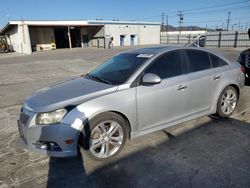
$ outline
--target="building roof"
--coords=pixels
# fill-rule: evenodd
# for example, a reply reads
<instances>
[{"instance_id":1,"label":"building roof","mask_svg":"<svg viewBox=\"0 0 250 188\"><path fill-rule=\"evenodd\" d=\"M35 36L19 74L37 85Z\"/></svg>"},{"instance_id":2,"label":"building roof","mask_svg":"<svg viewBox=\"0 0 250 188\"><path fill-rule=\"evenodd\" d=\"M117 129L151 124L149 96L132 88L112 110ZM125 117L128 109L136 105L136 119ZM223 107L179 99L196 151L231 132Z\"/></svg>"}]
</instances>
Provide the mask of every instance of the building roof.
<instances>
[{"instance_id":1,"label":"building roof","mask_svg":"<svg viewBox=\"0 0 250 188\"><path fill-rule=\"evenodd\" d=\"M160 23L156 22L146 22L128 21L123 21L115 20L111 21L107 20L11 20L13 21L9 21L1 30L0 33L2 33L2 34L12 26L14 25L18 25L25 24L29 26L102 26L106 24L110 24L129 25L160 25Z\"/></svg>"}]
</instances>

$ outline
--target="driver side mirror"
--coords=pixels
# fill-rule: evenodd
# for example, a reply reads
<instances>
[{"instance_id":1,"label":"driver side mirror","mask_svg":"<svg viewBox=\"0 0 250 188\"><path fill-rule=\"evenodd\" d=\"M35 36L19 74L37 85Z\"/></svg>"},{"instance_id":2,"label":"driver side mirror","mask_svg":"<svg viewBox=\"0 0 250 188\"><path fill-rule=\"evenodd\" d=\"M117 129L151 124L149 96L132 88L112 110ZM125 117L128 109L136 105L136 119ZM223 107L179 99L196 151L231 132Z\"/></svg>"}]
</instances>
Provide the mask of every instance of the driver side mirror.
<instances>
[{"instance_id":1,"label":"driver side mirror","mask_svg":"<svg viewBox=\"0 0 250 188\"><path fill-rule=\"evenodd\" d=\"M159 84L161 82L161 78L157 75L153 73L147 73L143 76L142 81L142 83L145 84Z\"/></svg>"}]
</instances>

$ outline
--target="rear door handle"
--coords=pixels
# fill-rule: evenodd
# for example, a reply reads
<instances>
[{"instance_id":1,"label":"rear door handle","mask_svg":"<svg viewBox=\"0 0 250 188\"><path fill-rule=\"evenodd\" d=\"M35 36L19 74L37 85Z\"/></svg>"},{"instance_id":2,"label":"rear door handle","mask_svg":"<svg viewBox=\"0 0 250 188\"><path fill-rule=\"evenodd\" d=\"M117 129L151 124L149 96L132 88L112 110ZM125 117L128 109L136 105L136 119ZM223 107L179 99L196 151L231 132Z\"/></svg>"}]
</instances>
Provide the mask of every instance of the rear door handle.
<instances>
[{"instance_id":1,"label":"rear door handle","mask_svg":"<svg viewBox=\"0 0 250 188\"><path fill-rule=\"evenodd\" d=\"M219 80L220 78L221 77L217 75L213 77L213 80Z\"/></svg>"},{"instance_id":2,"label":"rear door handle","mask_svg":"<svg viewBox=\"0 0 250 188\"><path fill-rule=\"evenodd\" d=\"M188 87L185 85L180 85L180 87L179 85L177 90L184 90Z\"/></svg>"}]
</instances>

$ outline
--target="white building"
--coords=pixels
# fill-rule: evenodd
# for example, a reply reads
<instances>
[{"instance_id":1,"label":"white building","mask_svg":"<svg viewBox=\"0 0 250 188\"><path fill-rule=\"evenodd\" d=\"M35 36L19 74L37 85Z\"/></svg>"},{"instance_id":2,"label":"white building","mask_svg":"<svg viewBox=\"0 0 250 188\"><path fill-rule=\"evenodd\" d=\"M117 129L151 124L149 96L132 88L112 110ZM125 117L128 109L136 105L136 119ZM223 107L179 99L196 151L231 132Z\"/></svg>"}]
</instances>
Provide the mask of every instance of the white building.
<instances>
[{"instance_id":1,"label":"white building","mask_svg":"<svg viewBox=\"0 0 250 188\"><path fill-rule=\"evenodd\" d=\"M76 21L28 21L23 20L19 21L9 21L7 25L1 30L0 35L4 35L8 36L14 51L22 53L30 54L34 51L43 50L48 50L56 48L92 47L102 47L107 48L111 45L116 46L143 45L156 44L160 44L160 23L152 22L119 21L88 20Z\"/></svg>"}]
</instances>

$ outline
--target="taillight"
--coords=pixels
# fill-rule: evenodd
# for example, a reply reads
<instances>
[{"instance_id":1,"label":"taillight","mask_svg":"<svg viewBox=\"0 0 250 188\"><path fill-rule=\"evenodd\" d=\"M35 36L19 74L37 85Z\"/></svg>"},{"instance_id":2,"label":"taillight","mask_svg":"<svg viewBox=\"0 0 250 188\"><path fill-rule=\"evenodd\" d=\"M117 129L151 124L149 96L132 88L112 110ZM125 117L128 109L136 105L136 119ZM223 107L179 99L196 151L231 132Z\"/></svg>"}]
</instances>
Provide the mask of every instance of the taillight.
<instances>
[{"instance_id":1,"label":"taillight","mask_svg":"<svg viewBox=\"0 0 250 188\"><path fill-rule=\"evenodd\" d=\"M242 66L240 68L243 73L245 73L245 68L246 67Z\"/></svg>"}]
</instances>

